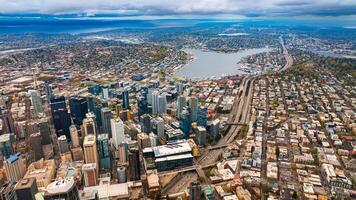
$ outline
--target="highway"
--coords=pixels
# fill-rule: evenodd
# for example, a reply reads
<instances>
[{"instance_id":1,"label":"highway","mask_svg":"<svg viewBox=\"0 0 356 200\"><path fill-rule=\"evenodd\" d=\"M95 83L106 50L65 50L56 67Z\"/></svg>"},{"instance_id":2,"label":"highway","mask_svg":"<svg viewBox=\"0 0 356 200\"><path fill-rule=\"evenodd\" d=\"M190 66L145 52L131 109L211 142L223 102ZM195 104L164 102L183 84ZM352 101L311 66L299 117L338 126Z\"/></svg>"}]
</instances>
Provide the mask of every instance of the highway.
<instances>
[{"instance_id":1,"label":"highway","mask_svg":"<svg viewBox=\"0 0 356 200\"><path fill-rule=\"evenodd\" d=\"M283 53L286 60L286 62L285 66L284 66L279 70L282 71L283 71L289 68L293 65L293 59L291 55L289 53L286 47L285 46L284 41L282 37L279 37L280 43L283 49Z\"/></svg>"}]
</instances>

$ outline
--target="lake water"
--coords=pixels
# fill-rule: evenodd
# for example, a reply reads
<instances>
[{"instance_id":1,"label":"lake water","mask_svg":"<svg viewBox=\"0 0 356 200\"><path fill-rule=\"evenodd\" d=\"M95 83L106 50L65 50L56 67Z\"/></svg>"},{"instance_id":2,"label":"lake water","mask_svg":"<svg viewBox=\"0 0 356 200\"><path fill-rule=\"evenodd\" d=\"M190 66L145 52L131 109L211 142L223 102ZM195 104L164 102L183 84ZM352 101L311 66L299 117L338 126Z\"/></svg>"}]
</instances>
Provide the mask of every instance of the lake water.
<instances>
[{"instance_id":1,"label":"lake water","mask_svg":"<svg viewBox=\"0 0 356 200\"><path fill-rule=\"evenodd\" d=\"M242 64L238 64L242 58L248 56L260 53L272 51L272 48L258 48L254 49L249 49L237 52L238 53L225 53L221 52L205 51L198 49L184 49L184 51L192 55L194 59L189 63L178 70L172 75L176 76L191 79L197 79L218 78L222 76L238 74L242 74L246 73L238 69L242 66Z\"/></svg>"}]
</instances>

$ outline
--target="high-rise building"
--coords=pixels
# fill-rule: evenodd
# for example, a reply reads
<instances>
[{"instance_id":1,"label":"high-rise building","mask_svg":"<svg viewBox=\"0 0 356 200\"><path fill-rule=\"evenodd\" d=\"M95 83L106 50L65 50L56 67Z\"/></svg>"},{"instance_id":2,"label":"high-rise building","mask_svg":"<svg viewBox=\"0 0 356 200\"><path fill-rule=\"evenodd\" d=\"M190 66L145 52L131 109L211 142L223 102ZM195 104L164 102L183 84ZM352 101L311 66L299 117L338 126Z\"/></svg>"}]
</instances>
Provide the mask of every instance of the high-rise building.
<instances>
[{"instance_id":1,"label":"high-rise building","mask_svg":"<svg viewBox=\"0 0 356 200\"><path fill-rule=\"evenodd\" d=\"M198 110L198 114L197 121L198 126L201 126L206 127L207 125L207 108L203 106L200 106Z\"/></svg>"},{"instance_id":2,"label":"high-rise building","mask_svg":"<svg viewBox=\"0 0 356 200\"><path fill-rule=\"evenodd\" d=\"M80 145L80 141L78 133L78 131L75 125L71 125L70 127L70 131L72 146L75 147L79 147Z\"/></svg>"},{"instance_id":3,"label":"high-rise building","mask_svg":"<svg viewBox=\"0 0 356 200\"><path fill-rule=\"evenodd\" d=\"M42 145L46 145L51 144L51 131L47 118L42 118L38 123L39 132L40 132L42 139Z\"/></svg>"},{"instance_id":4,"label":"high-rise building","mask_svg":"<svg viewBox=\"0 0 356 200\"><path fill-rule=\"evenodd\" d=\"M63 136L58 137L58 144L59 150L61 154L64 154L70 151L69 145L67 139L65 135L61 135Z\"/></svg>"},{"instance_id":5,"label":"high-rise building","mask_svg":"<svg viewBox=\"0 0 356 200\"><path fill-rule=\"evenodd\" d=\"M141 119L142 127L141 125L142 132L147 133L147 134L151 132L151 116L147 114L146 114L142 116Z\"/></svg>"},{"instance_id":6,"label":"high-rise building","mask_svg":"<svg viewBox=\"0 0 356 200\"><path fill-rule=\"evenodd\" d=\"M189 136L189 134L191 130L191 121L190 117L191 117L189 112L186 109L182 111L182 115L179 121L179 126L180 128L183 132L186 138L190 137Z\"/></svg>"},{"instance_id":7,"label":"high-rise building","mask_svg":"<svg viewBox=\"0 0 356 200\"><path fill-rule=\"evenodd\" d=\"M189 190L189 200L198 200L202 199L201 196L202 192L201 190L201 186L200 182L196 180L196 181L191 182L191 184Z\"/></svg>"},{"instance_id":8,"label":"high-rise building","mask_svg":"<svg viewBox=\"0 0 356 200\"><path fill-rule=\"evenodd\" d=\"M38 192L38 190L35 178L27 178L20 180L15 186L15 192L19 200L25 199L28 200L35 200L35 196Z\"/></svg>"},{"instance_id":9,"label":"high-rise building","mask_svg":"<svg viewBox=\"0 0 356 200\"><path fill-rule=\"evenodd\" d=\"M99 104L95 106L95 112L94 112L96 117L95 120L96 118L96 123L98 128L102 126L102 122L101 109L104 107L100 104Z\"/></svg>"},{"instance_id":10,"label":"high-rise building","mask_svg":"<svg viewBox=\"0 0 356 200\"><path fill-rule=\"evenodd\" d=\"M85 99L86 98L76 96L74 97L70 97L70 112L74 123L78 126L82 125L83 119L84 119L86 114L88 111L88 105Z\"/></svg>"},{"instance_id":11,"label":"high-rise building","mask_svg":"<svg viewBox=\"0 0 356 200\"><path fill-rule=\"evenodd\" d=\"M2 119L3 123L3 128L4 126L5 133L15 133L14 121L12 116L9 110L5 109L2 109L0 106L0 119Z\"/></svg>"},{"instance_id":12,"label":"high-rise building","mask_svg":"<svg viewBox=\"0 0 356 200\"><path fill-rule=\"evenodd\" d=\"M113 137L112 136L111 124L112 114L112 113L110 109L106 107L105 107L101 109L101 113L102 129L102 133L107 133L109 134L109 138Z\"/></svg>"},{"instance_id":13,"label":"high-rise building","mask_svg":"<svg viewBox=\"0 0 356 200\"><path fill-rule=\"evenodd\" d=\"M144 95L139 95L137 98L138 110L138 114L139 118L143 115L149 113L148 104L147 98L144 97Z\"/></svg>"},{"instance_id":14,"label":"high-rise building","mask_svg":"<svg viewBox=\"0 0 356 200\"><path fill-rule=\"evenodd\" d=\"M215 119L212 123L210 127L210 134L214 140L218 138L220 127L220 121L219 119Z\"/></svg>"},{"instance_id":15,"label":"high-rise building","mask_svg":"<svg viewBox=\"0 0 356 200\"><path fill-rule=\"evenodd\" d=\"M25 175L25 167L23 162L21 158L21 154L20 153L16 153L12 155L7 159L3 161L3 167L5 170L6 176L8 180L17 182L18 181Z\"/></svg>"},{"instance_id":16,"label":"high-rise building","mask_svg":"<svg viewBox=\"0 0 356 200\"><path fill-rule=\"evenodd\" d=\"M82 172L84 179L84 186L86 187L95 186L97 184L98 180L97 167L96 163L87 163L82 166Z\"/></svg>"},{"instance_id":17,"label":"high-rise building","mask_svg":"<svg viewBox=\"0 0 356 200\"><path fill-rule=\"evenodd\" d=\"M3 200L18 200L17 196L14 190L14 186L13 183L8 181L9 182L6 182L0 186L0 199Z\"/></svg>"},{"instance_id":18,"label":"high-rise building","mask_svg":"<svg viewBox=\"0 0 356 200\"><path fill-rule=\"evenodd\" d=\"M165 123L164 125L164 120L160 117L155 117L157 118L153 118L151 123L152 125L152 131L157 135L162 138L164 138L164 132L165 126L164 128Z\"/></svg>"},{"instance_id":19,"label":"high-rise building","mask_svg":"<svg viewBox=\"0 0 356 200\"><path fill-rule=\"evenodd\" d=\"M88 135L86 136L85 136L83 144L84 152L84 157L85 163L96 163L97 167L99 165L98 150L96 141L96 137L93 135ZM98 168L97 169L98 171Z\"/></svg>"},{"instance_id":20,"label":"high-rise building","mask_svg":"<svg viewBox=\"0 0 356 200\"><path fill-rule=\"evenodd\" d=\"M59 97L56 97L52 98L50 104L52 115L52 117L58 138L61 135L66 135L67 138L70 138L69 126L71 125L70 115L69 114L66 107L65 97L63 96Z\"/></svg>"},{"instance_id":21,"label":"high-rise building","mask_svg":"<svg viewBox=\"0 0 356 200\"><path fill-rule=\"evenodd\" d=\"M138 148L130 148L129 151L128 155L129 165L129 175L130 181L140 180L140 161L139 152Z\"/></svg>"},{"instance_id":22,"label":"high-rise building","mask_svg":"<svg viewBox=\"0 0 356 200\"><path fill-rule=\"evenodd\" d=\"M159 93L156 89L155 91L153 91L151 96L152 102L152 113L154 114L158 114L158 110L159 104L158 98L160 94Z\"/></svg>"},{"instance_id":23,"label":"high-rise building","mask_svg":"<svg viewBox=\"0 0 356 200\"><path fill-rule=\"evenodd\" d=\"M30 135L29 142L30 144L31 156L34 161L37 161L43 158L44 158L44 156L42 146L42 138L39 132L38 132Z\"/></svg>"},{"instance_id":24,"label":"high-rise building","mask_svg":"<svg viewBox=\"0 0 356 200\"><path fill-rule=\"evenodd\" d=\"M83 128L84 132L83 134L84 136L89 135L95 135L96 137L97 133L97 127L95 121L95 115L92 114L94 113L88 113L86 118L83 121Z\"/></svg>"},{"instance_id":25,"label":"high-rise building","mask_svg":"<svg viewBox=\"0 0 356 200\"><path fill-rule=\"evenodd\" d=\"M198 121L197 120L198 112L198 98L194 96L192 97L190 97L189 100L189 105L191 117L191 121L194 122Z\"/></svg>"},{"instance_id":26,"label":"high-rise building","mask_svg":"<svg viewBox=\"0 0 356 200\"><path fill-rule=\"evenodd\" d=\"M206 145L206 128L202 127L203 126L199 126L195 129L196 139L199 145L204 146Z\"/></svg>"},{"instance_id":27,"label":"high-rise building","mask_svg":"<svg viewBox=\"0 0 356 200\"><path fill-rule=\"evenodd\" d=\"M121 166L117 168L117 175L118 183L123 183L127 182L126 168L123 166Z\"/></svg>"},{"instance_id":28,"label":"high-rise building","mask_svg":"<svg viewBox=\"0 0 356 200\"><path fill-rule=\"evenodd\" d=\"M164 93L158 96L158 114L162 114L167 113L167 101L166 94Z\"/></svg>"},{"instance_id":29,"label":"high-rise building","mask_svg":"<svg viewBox=\"0 0 356 200\"><path fill-rule=\"evenodd\" d=\"M180 119L184 108L186 105L187 104L186 99L184 96L180 95L177 100L177 118Z\"/></svg>"},{"instance_id":30,"label":"high-rise building","mask_svg":"<svg viewBox=\"0 0 356 200\"><path fill-rule=\"evenodd\" d=\"M29 93L32 105L34 108L35 114L38 115L38 114L43 112L43 108L42 101L41 97L38 91L36 90L29 90L28 93Z\"/></svg>"},{"instance_id":31,"label":"high-rise building","mask_svg":"<svg viewBox=\"0 0 356 200\"><path fill-rule=\"evenodd\" d=\"M47 101L47 102L51 102L49 101L54 97L53 92L52 85L47 82L45 82L44 86L44 90Z\"/></svg>"},{"instance_id":32,"label":"high-rise building","mask_svg":"<svg viewBox=\"0 0 356 200\"><path fill-rule=\"evenodd\" d=\"M93 95L89 95L88 98L88 107L90 112L95 112L95 107L94 96Z\"/></svg>"},{"instance_id":33,"label":"high-rise building","mask_svg":"<svg viewBox=\"0 0 356 200\"><path fill-rule=\"evenodd\" d=\"M125 139L125 129L123 121L119 118L115 118L117 119L111 119L111 126L113 142L115 147L118 148L121 142L123 142Z\"/></svg>"},{"instance_id":34,"label":"high-rise building","mask_svg":"<svg viewBox=\"0 0 356 200\"><path fill-rule=\"evenodd\" d=\"M109 99L109 88L107 87L103 87L102 90L102 97L105 99Z\"/></svg>"},{"instance_id":35,"label":"high-rise building","mask_svg":"<svg viewBox=\"0 0 356 200\"><path fill-rule=\"evenodd\" d=\"M13 134L5 133L7 134L0 135L0 148L3 158L6 159L10 157L10 155L14 153L12 146L12 142L14 141L14 136Z\"/></svg>"},{"instance_id":36,"label":"high-rise building","mask_svg":"<svg viewBox=\"0 0 356 200\"><path fill-rule=\"evenodd\" d=\"M122 93L122 98L121 96L122 100L122 107L125 109L130 109L129 98L129 93L128 89L124 89L124 91Z\"/></svg>"},{"instance_id":37,"label":"high-rise building","mask_svg":"<svg viewBox=\"0 0 356 200\"><path fill-rule=\"evenodd\" d=\"M100 161L100 169L111 169L111 163L110 152L110 148L108 134L99 134L97 140L98 138L98 153Z\"/></svg>"}]
</instances>

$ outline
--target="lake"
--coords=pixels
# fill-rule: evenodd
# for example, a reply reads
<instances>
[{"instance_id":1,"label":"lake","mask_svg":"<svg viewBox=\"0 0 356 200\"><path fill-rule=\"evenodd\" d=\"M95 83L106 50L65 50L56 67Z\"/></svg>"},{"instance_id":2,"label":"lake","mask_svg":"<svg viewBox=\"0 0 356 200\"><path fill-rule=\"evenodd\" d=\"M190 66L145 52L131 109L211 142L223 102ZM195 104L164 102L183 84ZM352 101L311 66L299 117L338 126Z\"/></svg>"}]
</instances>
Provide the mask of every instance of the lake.
<instances>
[{"instance_id":1,"label":"lake","mask_svg":"<svg viewBox=\"0 0 356 200\"><path fill-rule=\"evenodd\" d=\"M184 51L192 55L194 59L189 63L176 71L173 75L190 79L200 79L217 78L228 75L243 74L246 73L238 69L242 66L242 64L238 64L242 58L248 56L260 53L272 51L272 48L258 48L254 49L250 49L244 50L234 53L229 53L209 51L205 51L198 49L184 49Z\"/></svg>"}]
</instances>

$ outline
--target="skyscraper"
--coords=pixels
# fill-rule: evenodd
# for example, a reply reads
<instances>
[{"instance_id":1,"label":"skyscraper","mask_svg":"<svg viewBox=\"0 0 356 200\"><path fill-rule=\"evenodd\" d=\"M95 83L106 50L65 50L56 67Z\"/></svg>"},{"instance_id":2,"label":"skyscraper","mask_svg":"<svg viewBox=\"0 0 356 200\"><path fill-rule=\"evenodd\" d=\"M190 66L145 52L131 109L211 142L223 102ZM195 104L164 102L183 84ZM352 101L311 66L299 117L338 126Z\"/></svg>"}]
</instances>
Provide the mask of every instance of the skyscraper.
<instances>
[{"instance_id":1,"label":"skyscraper","mask_svg":"<svg viewBox=\"0 0 356 200\"><path fill-rule=\"evenodd\" d=\"M86 98L76 96L70 98L70 112L74 123L78 126L82 125L83 120L85 117L85 115L88 111L88 105L85 99Z\"/></svg>"},{"instance_id":2,"label":"skyscraper","mask_svg":"<svg viewBox=\"0 0 356 200\"><path fill-rule=\"evenodd\" d=\"M125 109L130 109L129 98L129 92L127 88L126 87L122 93L122 98L121 96L122 100L122 107Z\"/></svg>"},{"instance_id":3,"label":"skyscraper","mask_svg":"<svg viewBox=\"0 0 356 200\"><path fill-rule=\"evenodd\" d=\"M200 106L198 110L198 114L197 121L198 126L206 127L207 125L207 108L203 106Z\"/></svg>"},{"instance_id":4,"label":"skyscraper","mask_svg":"<svg viewBox=\"0 0 356 200\"><path fill-rule=\"evenodd\" d=\"M111 129L113 134L112 135L114 146L118 149L119 146L121 142L123 142L125 138L125 130L123 121L119 118L119 117L115 119L111 119Z\"/></svg>"},{"instance_id":5,"label":"skyscraper","mask_svg":"<svg viewBox=\"0 0 356 200\"><path fill-rule=\"evenodd\" d=\"M82 170L84 182L84 186L86 187L95 186L97 184L98 180L97 167L96 163L87 163L82 166Z\"/></svg>"},{"instance_id":6,"label":"skyscraper","mask_svg":"<svg viewBox=\"0 0 356 200\"><path fill-rule=\"evenodd\" d=\"M142 132L147 133L147 134L151 132L151 119L150 115L146 114L141 117L142 118L141 121L142 125L141 126Z\"/></svg>"},{"instance_id":7,"label":"skyscraper","mask_svg":"<svg viewBox=\"0 0 356 200\"><path fill-rule=\"evenodd\" d=\"M78 131L75 125L71 125L70 127L70 131L72 146L75 147L79 147L80 145L79 137L78 132Z\"/></svg>"},{"instance_id":8,"label":"skyscraper","mask_svg":"<svg viewBox=\"0 0 356 200\"><path fill-rule=\"evenodd\" d=\"M52 118L54 123L54 126L56 130L57 136L64 135L66 135L67 138L71 138L70 137L69 127L71 123L70 116L67 110L66 106L65 97L63 96L59 96L61 97L55 97L51 99L50 105L52 114Z\"/></svg>"},{"instance_id":9,"label":"skyscraper","mask_svg":"<svg viewBox=\"0 0 356 200\"><path fill-rule=\"evenodd\" d=\"M186 138L190 137L189 136L189 135L191 128L191 124L190 113L186 109L182 111L182 116L179 121L179 126L180 128L183 132Z\"/></svg>"},{"instance_id":10,"label":"skyscraper","mask_svg":"<svg viewBox=\"0 0 356 200\"><path fill-rule=\"evenodd\" d=\"M19 200L26 199L31 200L35 200L35 195L37 194L38 190L36 182L36 179L32 177L33 178L28 178L20 180L16 185L15 188L16 195L18 199Z\"/></svg>"},{"instance_id":11,"label":"skyscraper","mask_svg":"<svg viewBox=\"0 0 356 200\"><path fill-rule=\"evenodd\" d=\"M95 107L94 96L93 95L89 95L88 98L88 103L89 111L91 112L95 112Z\"/></svg>"},{"instance_id":12,"label":"skyscraper","mask_svg":"<svg viewBox=\"0 0 356 200\"><path fill-rule=\"evenodd\" d=\"M153 119L151 125L152 123L152 131L157 135L162 138L164 138L165 125L164 121L161 117L157 117Z\"/></svg>"},{"instance_id":13,"label":"skyscraper","mask_svg":"<svg viewBox=\"0 0 356 200\"><path fill-rule=\"evenodd\" d=\"M47 82L45 82L44 87L44 91L46 96L47 102L50 102L51 98L52 98L54 97L52 87L52 85Z\"/></svg>"},{"instance_id":14,"label":"skyscraper","mask_svg":"<svg viewBox=\"0 0 356 200\"><path fill-rule=\"evenodd\" d=\"M13 140L14 142L14 135L12 134L7 133L7 134L0 135L0 148L3 158L6 159L10 157L10 155L14 153L13 150L14 152L12 145Z\"/></svg>"},{"instance_id":15,"label":"skyscraper","mask_svg":"<svg viewBox=\"0 0 356 200\"><path fill-rule=\"evenodd\" d=\"M182 115L182 112L187 103L186 100L186 98L184 96L180 95L177 100L177 118L180 119Z\"/></svg>"},{"instance_id":16,"label":"skyscraper","mask_svg":"<svg viewBox=\"0 0 356 200\"><path fill-rule=\"evenodd\" d=\"M98 153L100 161L100 169L111 169L110 149L108 134L99 134L98 137Z\"/></svg>"},{"instance_id":17,"label":"skyscraper","mask_svg":"<svg viewBox=\"0 0 356 200\"><path fill-rule=\"evenodd\" d=\"M63 136L58 137L58 146L61 154L62 154L66 153L70 151L69 145L67 139L65 135L61 135Z\"/></svg>"},{"instance_id":18,"label":"skyscraper","mask_svg":"<svg viewBox=\"0 0 356 200\"><path fill-rule=\"evenodd\" d=\"M167 103L166 94L164 93L158 96L158 114L162 114L167 113Z\"/></svg>"},{"instance_id":19,"label":"skyscraper","mask_svg":"<svg viewBox=\"0 0 356 200\"><path fill-rule=\"evenodd\" d=\"M38 91L36 90L29 90L28 93L29 93L32 105L34 108L35 114L38 115L38 114L43 112L43 109L42 100Z\"/></svg>"},{"instance_id":20,"label":"skyscraper","mask_svg":"<svg viewBox=\"0 0 356 200\"><path fill-rule=\"evenodd\" d=\"M112 114L110 109L106 107L105 107L101 109L101 113L102 129L102 133L107 133L109 134L109 138L113 137L112 136L111 125Z\"/></svg>"},{"instance_id":21,"label":"skyscraper","mask_svg":"<svg viewBox=\"0 0 356 200\"><path fill-rule=\"evenodd\" d=\"M201 198L202 191L201 190L201 185L199 181L198 180L191 182L191 184L189 190L189 200L200 200Z\"/></svg>"},{"instance_id":22,"label":"skyscraper","mask_svg":"<svg viewBox=\"0 0 356 200\"><path fill-rule=\"evenodd\" d=\"M139 152L138 148L130 148L129 151L128 155L129 165L129 175L130 181L140 180L140 163Z\"/></svg>"},{"instance_id":23,"label":"skyscraper","mask_svg":"<svg viewBox=\"0 0 356 200\"><path fill-rule=\"evenodd\" d=\"M31 134L29 139L31 154L33 156L31 156L34 161L37 161L43 158L44 158L44 156L42 146L42 138L39 132Z\"/></svg>"},{"instance_id":24,"label":"skyscraper","mask_svg":"<svg viewBox=\"0 0 356 200\"><path fill-rule=\"evenodd\" d=\"M157 91L153 91L152 94L152 112L153 114L157 114L158 112L159 100L158 102L159 92Z\"/></svg>"},{"instance_id":25,"label":"skyscraper","mask_svg":"<svg viewBox=\"0 0 356 200\"><path fill-rule=\"evenodd\" d=\"M83 121L83 126L84 132L83 134L84 136L89 135L95 135L96 137L97 133L97 127L95 121L95 115L94 115L91 113L87 113L86 117Z\"/></svg>"},{"instance_id":26,"label":"skyscraper","mask_svg":"<svg viewBox=\"0 0 356 200\"><path fill-rule=\"evenodd\" d=\"M47 118L42 118L38 123L39 132L40 132L42 138L41 142L42 140L42 145L46 145L51 144L51 131Z\"/></svg>"},{"instance_id":27,"label":"skyscraper","mask_svg":"<svg viewBox=\"0 0 356 200\"><path fill-rule=\"evenodd\" d=\"M97 167L99 164L98 151L96 141L96 137L93 135L88 135L86 136L85 136L83 144L84 152L84 157L85 163L96 163Z\"/></svg>"},{"instance_id":28,"label":"skyscraper","mask_svg":"<svg viewBox=\"0 0 356 200\"><path fill-rule=\"evenodd\" d=\"M143 114L147 114L149 112L148 108L148 104L147 97L146 99L143 95L139 95L137 98L138 110L138 117L140 118Z\"/></svg>"},{"instance_id":29,"label":"skyscraper","mask_svg":"<svg viewBox=\"0 0 356 200\"><path fill-rule=\"evenodd\" d=\"M16 153L12 155L7 159L3 161L3 165L5 170L6 176L10 181L19 181L25 174L25 167L23 162L21 159L21 155L20 153Z\"/></svg>"},{"instance_id":30,"label":"skyscraper","mask_svg":"<svg viewBox=\"0 0 356 200\"><path fill-rule=\"evenodd\" d=\"M197 121L198 109L198 98L194 96L192 97L190 97L189 102L189 106L191 114L191 120L192 122L196 122Z\"/></svg>"}]
</instances>

